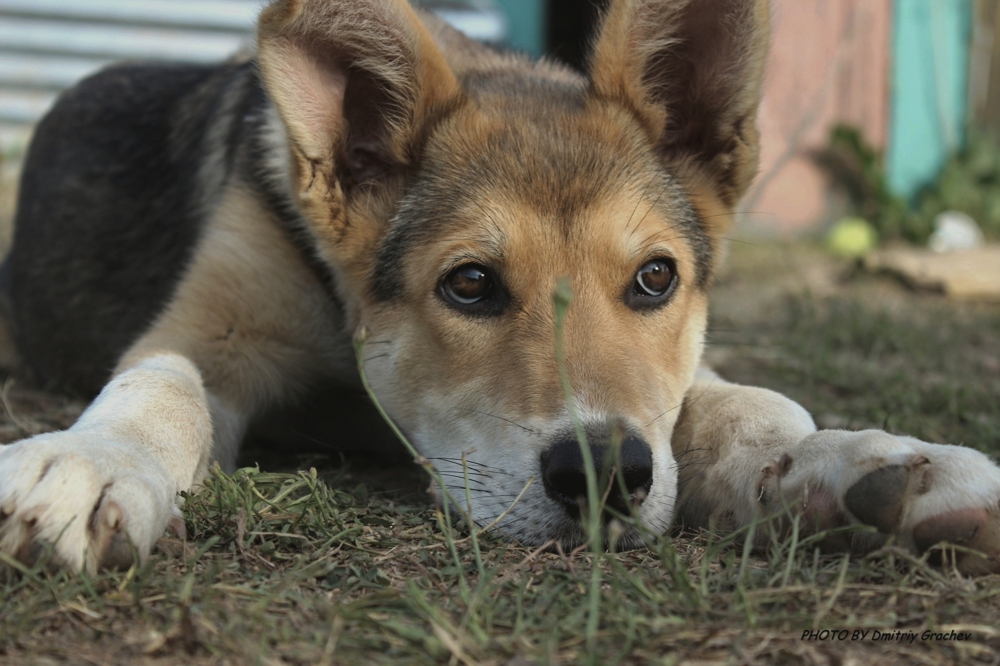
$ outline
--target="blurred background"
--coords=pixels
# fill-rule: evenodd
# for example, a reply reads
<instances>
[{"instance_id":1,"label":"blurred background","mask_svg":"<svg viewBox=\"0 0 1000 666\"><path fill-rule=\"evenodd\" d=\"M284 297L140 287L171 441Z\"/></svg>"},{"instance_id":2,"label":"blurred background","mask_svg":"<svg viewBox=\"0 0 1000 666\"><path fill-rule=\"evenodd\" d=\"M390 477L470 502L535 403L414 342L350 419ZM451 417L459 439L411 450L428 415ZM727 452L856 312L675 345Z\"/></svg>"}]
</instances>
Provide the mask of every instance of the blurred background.
<instances>
[{"instance_id":1,"label":"blurred background","mask_svg":"<svg viewBox=\"0 0 1000 666\"><path fill-rule=\"evenodd\" d=\"M858 254L878 241L904 240L926 246L943 212L958 212L958 243L1000 237L1000 13L997 0L772 0L774 29L765 97L760 118L763 140L761 173L742 207L737 229L740 234L786 236L837 234L844 252ZM0 146L8 174L16 168L31 128L61 90L102 65L121 59L220 60L248 43L262 0L0 0ZM548 55L580 67L605 0L422 0L418 1L475 38L536 55ZM847 232L836 226L847 219Z\"/></svg>"}]
</instances>

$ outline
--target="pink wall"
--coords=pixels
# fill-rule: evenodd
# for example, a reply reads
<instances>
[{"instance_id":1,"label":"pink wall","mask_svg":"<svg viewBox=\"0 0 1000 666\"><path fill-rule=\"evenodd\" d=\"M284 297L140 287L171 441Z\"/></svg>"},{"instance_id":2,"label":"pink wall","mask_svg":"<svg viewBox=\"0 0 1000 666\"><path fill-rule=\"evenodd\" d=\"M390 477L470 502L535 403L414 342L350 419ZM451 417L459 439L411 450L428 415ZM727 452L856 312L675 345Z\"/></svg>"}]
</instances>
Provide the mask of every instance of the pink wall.
<instances>
[{"instance_id":1,"label":"pink wall","mask_svg":"<svg viewBox=\"0 0 1000 666\"><path fill-rule=\"evenodd\" d=\"M749 213L741 217L741 228L747 231L764 231L782 234L812 230L828 220L826 179L809 158L809 152L825 145L831 127L841 121L861 126L867 139L883 149L887 134L891 39L892 0L771 0L773 33L765 93L759 120L762 137L761 172L741 208Z\"/></svg>"}]
</instances>

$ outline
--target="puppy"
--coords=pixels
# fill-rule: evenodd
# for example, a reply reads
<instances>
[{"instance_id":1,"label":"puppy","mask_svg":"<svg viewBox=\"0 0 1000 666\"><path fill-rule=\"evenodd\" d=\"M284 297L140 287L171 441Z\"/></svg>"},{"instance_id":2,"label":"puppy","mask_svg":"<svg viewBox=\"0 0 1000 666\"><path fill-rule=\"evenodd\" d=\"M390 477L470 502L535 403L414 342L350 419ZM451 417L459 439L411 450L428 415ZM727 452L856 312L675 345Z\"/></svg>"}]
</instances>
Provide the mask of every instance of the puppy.
<instances>
[{"instance_id":1,"label":"puppy","mask_svg":"<svg viewBox=\"0 0 1000 666\"><path fill-rule=\"evenodd\" d=\"M817 431L805 409L772 391L729 384L699 368L705 333L708 289L720 255L720 236L757 169L759 136L755 125L768 38L767 0L614 0L606 14L585 77L551 62L534 62L477 45L401 0L279 0L261 14L257 58L215 66L123 65L106 69L65 94L38 128L23 172L13 248L2 270L8 320L25 366L44 384L99 395L73 427L0 448L0 550L29 561L45 541L66 568L96 570L144 557L169 523L178 524L177 493L202 480L212 460L231 471L240 443L260 417L333 384L357 392L360 379L352 344L355 331L368 330L364 370L378 401L419 450L464 497L463 464L469 465L473 519L490 524L522 496L497 526L506 536L532 546L557 539L568 546L583 542L584 451L590 451L609 507L636 515L618 545L639 545L647 533L667 531L673 520L735 529L790 506L814 526L874 525L879 534L832 545L863 552L892 537L917 553L944 539L985 552L959 561L965 572L998 570L1000 471L972 449L935 445L879 432ZM573 295L561 340L576 409L567 406L555 350L554 287L566 278ZM680 471L676 461L696 449L702 462Z\"/></svg>"}]
</instances>

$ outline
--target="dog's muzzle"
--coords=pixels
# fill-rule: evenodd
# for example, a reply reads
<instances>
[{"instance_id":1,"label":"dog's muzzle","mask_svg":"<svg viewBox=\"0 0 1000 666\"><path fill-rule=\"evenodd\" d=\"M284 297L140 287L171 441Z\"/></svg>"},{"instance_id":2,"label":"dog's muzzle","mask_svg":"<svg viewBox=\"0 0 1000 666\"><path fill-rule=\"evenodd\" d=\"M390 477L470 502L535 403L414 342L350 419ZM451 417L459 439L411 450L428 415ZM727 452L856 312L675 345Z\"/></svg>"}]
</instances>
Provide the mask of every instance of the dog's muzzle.
<instances>
[{"instance_id":1,"label":"dog's muzzle","mask_svg":"<svg viewBox=\"0 0 1000 666\"><path fill-rule=\"evenodd\" d=\"M606 496L606 506L626 515L639 506L649 493L653 478L653 460L650 446L638 436L630 435L621 440L620 449L616 452L608 436L587 432L587 439L597 477L597 489L600 497ZM550 498L564 506L572 517L578 518L581 505L585 503L587 492L586 470L580 444L575 434L567 434L559 437L541 456L541 474L546 492Z\"/></svg>"}]
</instances>

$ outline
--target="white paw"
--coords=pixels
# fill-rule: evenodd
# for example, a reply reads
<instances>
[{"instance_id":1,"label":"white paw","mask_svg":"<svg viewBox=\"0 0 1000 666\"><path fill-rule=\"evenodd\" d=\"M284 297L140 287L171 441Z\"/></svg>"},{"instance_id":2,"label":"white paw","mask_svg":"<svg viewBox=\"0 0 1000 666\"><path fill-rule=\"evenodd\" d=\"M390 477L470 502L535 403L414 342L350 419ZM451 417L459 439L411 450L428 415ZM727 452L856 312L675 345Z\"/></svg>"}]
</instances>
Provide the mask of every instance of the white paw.
<instances>
[{"instance_id":1,"label":"white paw","mask_svg":"<svg viewBox=\"0 0 1000 666\"><path fill-rule=\"evenodd\" d=\"M762 497L776 498L777 485L810 522L824 528L850 524L874 525L882 535L893 535L898 544L918 554L943 541L979 551L985 556L958 553L956 559L959 570L971 574L1000 572L1000 470L986 455L966 447L929 444L909 437L898 437L879 431L848 432L828 430L811 434L762 476ZM884 541L886 537L869 539L854 537L850 544L829 544L837 548L845 546L864 552Z\"/></svg>"},{"instance_id":2,"label":"white paw","mask_svg":"<svg viewBox=\"0 0 1000 666\"><path fill-rule=\"evenodd\" d=\"M154 459L135 447L100 436L92 430L81 432L70 430L42 435L0 448L0 551L27 563L33 563L48 547L52 548L52 563L76 570L86 569L91 572L107 568L125 568L133 562L133 552L144 559L169 523L184 527L175 500L174 484Z\"/></svg>"}]
</instances>

